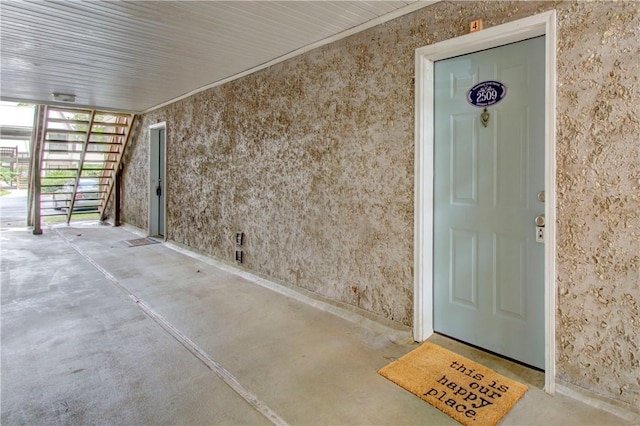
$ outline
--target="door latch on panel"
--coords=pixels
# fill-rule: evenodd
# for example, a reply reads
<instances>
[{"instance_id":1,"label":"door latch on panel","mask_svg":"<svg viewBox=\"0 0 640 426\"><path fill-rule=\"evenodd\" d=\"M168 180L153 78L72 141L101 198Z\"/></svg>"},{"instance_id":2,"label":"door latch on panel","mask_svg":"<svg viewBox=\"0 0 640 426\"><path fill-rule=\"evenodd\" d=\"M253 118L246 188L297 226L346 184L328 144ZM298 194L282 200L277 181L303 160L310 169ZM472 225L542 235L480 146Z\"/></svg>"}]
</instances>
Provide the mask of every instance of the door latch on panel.
<instances>
[{"instance_id":1,"label":"door latch on panel","mask_svg":"<svg viewBox=\"0 0 640 426\"><path fill-rule=\"evenodd\" d=\"M545 217L542 213L541 215L539 215L535 218L536 230L536 242L540 243L544 243L545 241Z\"/></svg>"}]
</instances>

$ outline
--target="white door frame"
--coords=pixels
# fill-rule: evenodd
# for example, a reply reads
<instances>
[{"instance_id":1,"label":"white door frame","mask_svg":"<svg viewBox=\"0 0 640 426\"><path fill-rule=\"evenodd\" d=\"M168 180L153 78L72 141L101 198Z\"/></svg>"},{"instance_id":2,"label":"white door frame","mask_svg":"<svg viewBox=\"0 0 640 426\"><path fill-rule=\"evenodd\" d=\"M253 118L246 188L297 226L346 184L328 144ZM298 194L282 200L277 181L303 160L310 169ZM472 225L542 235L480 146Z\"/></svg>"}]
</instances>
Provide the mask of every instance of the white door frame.
<instances>
[{"instance_id":1,"label":"white door frame","mask_svg":"<svg viewBox=\"0 0 640 426\"><path fill-rule=\"evenodd\" d=\"M167 200L166 169L167 164L166 160L167 144L167 127L166 122L160 122L149 126L149 162L148 185L149 192L148 205L148 227L147 232L149 236L158 236L158 231L157 220L154 220L154 211L153 202L155 187L152 183L152 176L154 169L154 151L157 152L158 147L154 148L154 142L157 138L153 137L159 133L159 130L164 130L164 136L163 165L162 175L164 178L163 186L164 194L162 207L164 211L163 219L164 239L165 241L167 238L166 219L167 215ZM155 210L155 219L159 213Z\"/></svg>"},{"instance_id":2,"label":"white door frame","mask_svg":"<svg viewBox=\"0 0 640 426\"><path fill-rule=\"evenodd\" d=\"M434 62L539 36L546 35L545 58L545 215L546 219L545 242L545 392L555 393L555 348L556 276L555 266L556 248L555 226L556 190L555 130L556 116L556 10L550 11L417 49L415 61L415 194L414 241L414 340L423 341L433 334L433 210L434 144Z\"/></svg>"}]
</instances>

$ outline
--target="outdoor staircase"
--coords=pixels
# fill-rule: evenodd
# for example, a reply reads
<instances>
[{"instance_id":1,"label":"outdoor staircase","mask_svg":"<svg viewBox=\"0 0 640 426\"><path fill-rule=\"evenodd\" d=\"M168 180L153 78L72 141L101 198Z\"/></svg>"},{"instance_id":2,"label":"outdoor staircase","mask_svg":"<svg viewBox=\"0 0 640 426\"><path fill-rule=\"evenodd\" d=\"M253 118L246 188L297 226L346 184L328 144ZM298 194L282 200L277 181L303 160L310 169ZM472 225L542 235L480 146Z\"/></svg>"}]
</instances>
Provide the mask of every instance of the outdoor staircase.
<instances>
[{"instance_id":1,"label":"outdoor staircase","mask_svg":"<svg viewBox=\"0 0 640 426\"><path fill-rule=\"evenodd\" d=\"M32 184L30 188L33 194L30 198L30 209L29 217L38 223L33 225L39 230L40 218L55 216L62 217L68 224L74 216L89 213L100 219L104 218L107 207L115 186L116 173L119 169L126 146L131 136L135 115L131 114L85 109L74 109L41 105L37 108L33 142Z\"/></svg>"}]
</instances>

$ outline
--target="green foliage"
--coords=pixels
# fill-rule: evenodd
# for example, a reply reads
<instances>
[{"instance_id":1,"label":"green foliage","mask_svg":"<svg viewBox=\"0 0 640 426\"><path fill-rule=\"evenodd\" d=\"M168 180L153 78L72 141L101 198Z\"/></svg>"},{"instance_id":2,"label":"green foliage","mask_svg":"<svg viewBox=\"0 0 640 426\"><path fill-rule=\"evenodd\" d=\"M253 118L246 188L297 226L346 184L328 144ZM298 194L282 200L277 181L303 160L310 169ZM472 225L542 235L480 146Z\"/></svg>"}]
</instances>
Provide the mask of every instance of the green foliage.
<instances>
[{"instance_id":1,"label":"green foliage","mask_svg":"<svg viewBox=\"0 0 640 426\"><path fill-rule=\"evenodd\" d=\"M100 213L73 213L72 219L77 221L82 220L100 220ZM43 223L58 223L66 221L66 215L61 215L59 216L51 216L43 218Z\"/></svg>"},{"instance_id":2,"label":"green foliage","mask_svg":"<svg viewBox=\"0 0 640 426\"><path fill-rule=\"evenodd\" d=\"M102 177L102 170L93 170L95 169L99 169L105 166L102 165L94 164L90 165L85 165L85 166L83 170L82 177L87 178L85 177L98 178Z\"/></svg>"},{"instance_id":3,"label":"green foliage","mask_svg":"<svg viewBox=\"0 0 640 426\"><path fill-rule=\"evenodd\" d=\"M89 127L88 122L90 115L86 113L75 113L71 115L70 119L80 121L87 121L87 123L75 123L70 126L77 131L87 132ZM107 126L95 124L93 126L93 132L97 132L99 133L103 132L107 132L108 130ZM105 117L101 116L96 116L96 120L101 120ZM98 140L102 139L99 135Z\"/></svg>"},{"instance_id":4,"label":"green foliage","mask_svg":"<svg viewBox=\"0 0 640 426\"><path fill-rule=\"evenodd\" d=\"M0 167L0 181L4 182L10 185L12 185L15 179L19 174L18 172L13 172L9 169L5 167Z\"/></svg>"}]
</instances>

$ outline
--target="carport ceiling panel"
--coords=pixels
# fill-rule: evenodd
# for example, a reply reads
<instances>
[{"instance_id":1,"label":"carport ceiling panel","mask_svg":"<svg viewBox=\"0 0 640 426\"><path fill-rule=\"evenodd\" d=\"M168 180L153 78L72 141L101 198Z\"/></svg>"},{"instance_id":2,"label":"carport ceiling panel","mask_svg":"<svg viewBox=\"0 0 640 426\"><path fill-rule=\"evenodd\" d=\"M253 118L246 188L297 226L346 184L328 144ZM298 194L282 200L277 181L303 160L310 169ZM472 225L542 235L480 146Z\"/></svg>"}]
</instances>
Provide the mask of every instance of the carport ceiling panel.
<instances>
[{"instance_id":1,"label":"carport ceiling panel","mask_svg":"<svg viewBox=\"0 0 640 426\"><path fill-rule=\"evenodd\" d=\"M19 100L35 102L51 102L51 93L75 93L77 105L132 111L142 111L195 90L253 68L287 54L403 8L415 1L284 1L280 2L252 1L172 2L138 1L127 2L85 1L28 2L4 1L0 4L1 68L1 95L4 100Z\"/></svg>"}]
</instances>

